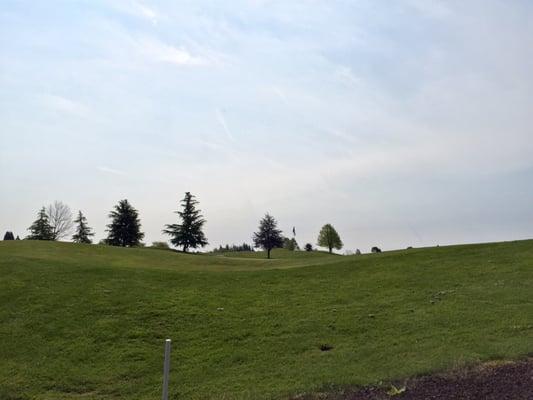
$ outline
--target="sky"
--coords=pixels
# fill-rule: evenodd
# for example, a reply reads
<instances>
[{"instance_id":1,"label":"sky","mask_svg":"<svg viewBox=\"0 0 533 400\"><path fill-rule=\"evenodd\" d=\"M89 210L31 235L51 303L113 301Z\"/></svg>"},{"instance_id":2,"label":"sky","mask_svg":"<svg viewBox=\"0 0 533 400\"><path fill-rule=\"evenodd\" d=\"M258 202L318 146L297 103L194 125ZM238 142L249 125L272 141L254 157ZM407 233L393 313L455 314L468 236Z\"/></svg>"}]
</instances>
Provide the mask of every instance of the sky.
<instances>
[{"instance_id":1,"label":"sky","mask_svg":"<svg viewBox=\"0 0 533 400\"><path fill-rule=\"evenodd\" d=\"M98 240L104 237L109 212L120 199L127 198L139 212L146 243L168 239L161 232L165 224L177 223L176 209L186 190L196 195L207 222L204 229L211 246L250 242L260 218L269 211L288 236L295 226L299 244L316 243L321 225L331 223L338 230L347 250L369 252L372 245L387 249L533 238L533 2L526 0L370 0L280 1L258 0L206 1L118 0L24 1L0 0L0 231L25 236L40 207L59 200L84 213Z\"/></svg>"}]
</instances>

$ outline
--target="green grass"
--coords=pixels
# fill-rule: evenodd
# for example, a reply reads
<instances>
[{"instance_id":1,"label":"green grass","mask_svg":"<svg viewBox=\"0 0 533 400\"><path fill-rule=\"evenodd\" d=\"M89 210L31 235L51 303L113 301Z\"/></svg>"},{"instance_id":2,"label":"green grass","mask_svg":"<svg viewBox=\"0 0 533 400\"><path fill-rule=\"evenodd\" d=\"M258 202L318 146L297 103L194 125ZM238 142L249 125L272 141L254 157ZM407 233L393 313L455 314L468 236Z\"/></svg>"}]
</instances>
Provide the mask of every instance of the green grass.
<instances>
[{"instance_id":1,"label":"green grass","mask_svg":"<svg viewBox=\"0 0 533 400\"><path fill-rule=\"evenodd\" d=\"M173 338L171 397L177 399L258 399L283 398L303 392L316 392L346 385L365 385L497 358L514 358L533 353L533 241L417 249L370 255L344 257L318 253L273 251L274 260L260 259L258 254L185 255L163 250L127 249L59 243L19 241L0 243L0 399L158 399L160 395L164 338ZM321 344L334 347L328 352L320 351Z\"/></svg>"}]
</instances>

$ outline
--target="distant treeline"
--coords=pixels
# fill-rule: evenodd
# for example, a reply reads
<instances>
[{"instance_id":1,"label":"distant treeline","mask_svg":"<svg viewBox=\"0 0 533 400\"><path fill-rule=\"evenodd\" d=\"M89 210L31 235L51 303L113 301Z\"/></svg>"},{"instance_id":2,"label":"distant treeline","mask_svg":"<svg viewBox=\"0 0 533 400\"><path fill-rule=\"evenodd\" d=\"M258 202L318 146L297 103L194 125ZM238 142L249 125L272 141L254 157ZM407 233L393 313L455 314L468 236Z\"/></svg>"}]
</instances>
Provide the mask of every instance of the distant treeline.
<instances>
[{"instance_id":1,"label":"distant treeline","mask_svg":"<svg viewBox=\"0 0 533 400\"><path fill-rule=\"evenodd\" d=\"M230 252L253 252L254 248L250 245L246 243L244 243L240 245L234 245L236 244L230 245L226 244L225 246L220 245L219 247L214 249L213 252L217 253Z\"/></svg>"},{"instance_id":2,"label":"distant treeline","mask_svg":"<svg viewBox=\"0 0 533 400\"><path fill-rule=\"evenodd\" d=\"M46 207L42 207L37 214L37 218L28 229L30 233L25 239L30 240L48 240L55 241L70 237L72 241L76 243L91 244L94 234L84 214L79 211L74 219L70 208L59 200ZM184 197L180 202L179 209L175 212L178 216L177 221L165 225L162 233L170 236L170 243L184 252L194 249L202 248L209 244L202 228L206 222L198 208L198 201L190 192L186 192ZM141 224L138 211L125 199L120 201L109 213L110 222L106 227L107 237L101 240L99 244L124 247L142 247L144 234L141 230ZM290 251L301 250L295 238L296 230L292 228L293 238L284 237L281 230L277 228L277 222L268 212L259 222L258 231L253 233L253 246L248 244L219 246L214 252L233 252L254 251L255 247L265 250L269 259L272 248L284 248ZM343 248L343 244L338 233L331 224L325 224L320 230L317 241L318 246L326 248L331 254L334 249L339 250ZM154 242L152 247L159 248L170 248L166 242ZM3 240L17 240L12 232L7 231ZM304 247L305 251L313 251L313 246L308 242ZM373 247L371 252L381 252L379 248Z\"/></svg>"}]
</instances>

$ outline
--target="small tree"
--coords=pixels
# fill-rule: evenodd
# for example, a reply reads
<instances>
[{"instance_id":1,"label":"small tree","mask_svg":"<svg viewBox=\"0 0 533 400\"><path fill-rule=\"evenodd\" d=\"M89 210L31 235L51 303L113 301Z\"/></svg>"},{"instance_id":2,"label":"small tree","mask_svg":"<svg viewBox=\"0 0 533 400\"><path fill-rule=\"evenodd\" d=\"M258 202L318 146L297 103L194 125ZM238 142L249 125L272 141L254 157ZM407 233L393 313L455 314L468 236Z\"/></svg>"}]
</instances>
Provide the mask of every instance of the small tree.
<instances>
[{"instance_id":1,"label":"small tree","mask_svg":"<svg viewBox=\"0 0 533 400\"><path fill-rule=\"evenodd\" d=\"M58 240L63 238L69 235L72 230L73 225L72 218L72 214L69 206L65 204L60 201L56 201L47 207L46 212L48 217L49 223L52 229L52 240Z\"/></svg>"},{"instance_id":2,"label":"small tree","mask_svg":"<svg viewBox=\"0 0 533 400\"><path fill-rule=\"evenodd\" d=\"M126 199L122 200L116 205L114 210L109 213L109 218L111 218L111 223L107 227L108 236L105 240L106 244L114 246L131 247L140 245L141 240L143 239L144 235L140 230L141 226L137 210L131 206L129 202Z\"/></svg>"},{"instance_id":3,"label":"small tree","mask_svg":"<svg viewBox=\"0 0 533 400\"><path fill-rule=\"evenodd\" d=\"M75 233L72 237L73 242L78 243L91 244L92 242L91 238L94 234L91 229L87 224L87 220L80 210L77 217L74 221L77 224Z\"/></svg>"},{"instance_id":4,"label":"small tree","mask_svg":"<svg viewBox=\"0 0 533 400\"><path fill-rule=\"evenodd\" d=\"M38 217L28 229L30 231L30 235L27 236L26 239L31 240L53 240L52 228L49 222L48 216L44 207L38 212Z\"/></svg>"},{"instance_id":5,"label":"small tree","mask_svg":"<svg viewBox=\"0 0 533 400\"><path fill-rule=\"evenodd\" d=\"M318 246L324 247L328 248L330 254L332 251L334 249L340 250L344 246L338 234L334 228L331 224L325 224L322 228L319 234L318 241Z\"/></svg>"},{"instance_id":6,"label":"small tree","mask_svg":"<svg viewBox=\"0 0 533 400\"><path fill-rule=\"evenodd\" d=\"M283 237L283 248L287 250L292 251L299 250L299 247L297 242L295 238L290 238L290 239L285 237L284 239Z\"/></svg>"},{"instance_id":7,"label":"small tree","mask_svg":"<svg viewBox=\"0 0 533 400\"><path fill-rule=\"evenodd\" d=\"M261 220L259 226L259 231L254 234L253 240L256 247L259 247L267 251L267 258L271 259L270 258L270 253L273 248L277 248L283 246L283 239L281 234L281 230L277 230L277 223L275 219L267 213Z\"/></svg>"},{"instance_id":8,"label":"small tree","mask_svg":"<svg viewBox=\"0 0 533 400\"><path fill-rule=\"evenodd\" d=\"M183 200L181 201L182 211L175 211L179 216L181 223L175 224L167 224L166 227L162 232L171 236L170 240L173 245L183 248L183 252L187 252L189 248L203 247L208 244L208 242L202 230L205 221L199 210L195 209L198 202L190 192L186 192Z\"/></svg>"},{"instance_id":9,"label":"small tree","mask_svg":"<svg viewBox=\"0 0 533 400\"><path fill-rule=\"evenodd\" d=\"M170 250L170 248L167 242L161 241L154 241L150 247L156 249Z\"/></svg>"},{"instance_id":10,"label":"small tree","mask_svg":"<svg viewBox=\"0 0 533 400\"><path fill-rule=\"evenodd\" d=\"M305 251L309 252L313 251L313 247L311 243L307 243L305 246Z\"/></svg>"},{"instance_id":11,"label":"small tree","mask_svg":"<svg viewBox=\"0 0 533 400\"><path fill-rule=\"evenodd\" d=\"M7 231L5 234L3 239L4 241L9 240L15 240L15 238L12 232L11 231Z\"/></svg>"}]
</instances>

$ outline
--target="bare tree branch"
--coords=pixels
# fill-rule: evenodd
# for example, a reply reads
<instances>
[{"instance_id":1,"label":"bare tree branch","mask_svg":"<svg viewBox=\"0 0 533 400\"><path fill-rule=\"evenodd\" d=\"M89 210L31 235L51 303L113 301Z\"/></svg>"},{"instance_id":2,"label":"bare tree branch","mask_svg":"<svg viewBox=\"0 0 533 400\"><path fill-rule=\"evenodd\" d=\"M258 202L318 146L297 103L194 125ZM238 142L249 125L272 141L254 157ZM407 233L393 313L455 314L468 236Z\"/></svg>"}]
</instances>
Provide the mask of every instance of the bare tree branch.
<instances>
[{"instance_id":1,"label":"bare tree branch","mask_svg":"<svg viewBox=\"0 0 533 400\"><path fill-rule=\"evenodd\" d=\"M67 236L71 233L73 226L72 218L72 214L70 208L65 204L59 201L55 201L54 203L48 206L46 211L50 224L52 228L52 236L53 240L58 240L63 238Z\"/></svg>"}]
</instances>

